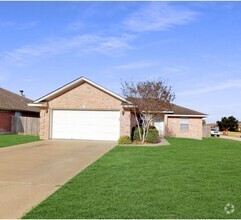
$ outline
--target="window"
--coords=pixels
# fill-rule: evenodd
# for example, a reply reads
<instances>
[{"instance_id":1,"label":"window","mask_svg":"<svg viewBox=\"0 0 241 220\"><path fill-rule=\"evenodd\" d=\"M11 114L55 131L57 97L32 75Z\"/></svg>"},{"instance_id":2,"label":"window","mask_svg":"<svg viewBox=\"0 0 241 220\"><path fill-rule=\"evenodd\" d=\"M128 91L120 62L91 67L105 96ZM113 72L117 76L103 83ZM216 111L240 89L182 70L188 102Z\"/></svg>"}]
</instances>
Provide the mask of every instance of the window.
<instances>
[{"instance_id":1,"label":"window","mask_svg":"<svg viewBox=\"0 0 241 220\"><path fill-rule=\"evenodd\" d=\"M180 123L180 131L189 131L189 119L187 118L181 118Z\"/></svg>"}]
</instances>

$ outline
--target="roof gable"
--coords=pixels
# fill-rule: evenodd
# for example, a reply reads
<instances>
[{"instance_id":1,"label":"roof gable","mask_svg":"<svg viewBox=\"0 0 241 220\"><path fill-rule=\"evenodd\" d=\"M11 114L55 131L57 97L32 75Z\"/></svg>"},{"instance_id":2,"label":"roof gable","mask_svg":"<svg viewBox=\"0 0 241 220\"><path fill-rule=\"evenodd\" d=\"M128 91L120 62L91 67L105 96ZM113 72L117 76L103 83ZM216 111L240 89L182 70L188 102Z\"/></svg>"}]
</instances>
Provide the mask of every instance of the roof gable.
<instances>
[{"instance_id":1,"label":"roof gable","mask_svg":"<svg viewBox=\"0 0 241 220\"><path fill-rule=\"evenodd\" d=\"M100 109L115 109L115 110L120 108L120 107L123 102L118 99L95 87L86 82L68 91L49 101L48 102L48 107L54 109L62 108L75 109Z\"/></svg>"},{"instance_id":2,"label":"roof gable","mask_svg":"<svg viewBox=\"0 0 241 220\"><path fill-rule=\"evenodd\" d=\"M84 77L81 77L61 87L46 95L34 101L33 103L36 104L46 101L49 101L61 95L66 92L71 90L71 89L75 88L80 85L84 83L87 83L97 88L102 91L103 91L113 97L119 100L124 102L129 103L127 100L120 96L110 91L88 79Z\"/></svg>"}]
</instances>

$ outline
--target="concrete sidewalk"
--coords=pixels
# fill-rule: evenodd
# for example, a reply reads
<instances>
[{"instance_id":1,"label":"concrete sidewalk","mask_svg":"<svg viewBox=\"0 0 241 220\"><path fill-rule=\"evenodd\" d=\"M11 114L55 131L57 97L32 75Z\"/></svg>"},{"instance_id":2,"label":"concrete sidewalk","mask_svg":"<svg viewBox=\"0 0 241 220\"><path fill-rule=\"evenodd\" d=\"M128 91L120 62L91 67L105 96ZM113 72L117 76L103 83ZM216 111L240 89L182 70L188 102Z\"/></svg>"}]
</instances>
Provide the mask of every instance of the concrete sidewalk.
<instances>
[{"instance_id":1,"label":"concrete sidewalk","mask_svg":"<svg viewBox=\"0 0 241 220\"><path fill-rule=\"evenodd\" d=\"M41 141L4 148L0 148L0 219L21 218L23 214L39 203L58 189L66 182L77 174L102 156L116 145L116 142L92 141Z\"/></svg>"},{"instance_id":2,"label":"concrete sidewalk","mask_svg":"<svg viewBox=\"0 0 241 220\"><path fill-rule=\"evenodd\" d=\"M241 137L237 137L222 135L220 135L220 138L232 140L237 141L241 141Z\"/></svg>"}]
</instances>

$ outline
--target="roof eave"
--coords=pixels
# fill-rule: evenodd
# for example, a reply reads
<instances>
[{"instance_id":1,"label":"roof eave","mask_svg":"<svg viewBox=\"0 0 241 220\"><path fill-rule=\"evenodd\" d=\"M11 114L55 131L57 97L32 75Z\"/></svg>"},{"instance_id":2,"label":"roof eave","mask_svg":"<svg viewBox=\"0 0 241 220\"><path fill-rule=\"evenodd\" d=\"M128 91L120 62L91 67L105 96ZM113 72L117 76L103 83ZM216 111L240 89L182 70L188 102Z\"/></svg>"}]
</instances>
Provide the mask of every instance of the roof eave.
<instances>
[{"instance_id":1,"label":"roof eave","mask_svg":"<svg viewBox=\"0 0 241 220\"><path fill-rule=\"evenodd\" d=\"M195 114L172 114L168 115L167 113L167 117L171 116L171 117L175 116L173 117L201 117L204 118L209 116L206 114L199 114L201 115L197 114L193 115Z\"/></svg>"},{"instance_id":2,"label":"roof eave","mask_svg":"<svg viewBox=\"0 0 241 220\"><path fill-rule=\"evenodd\" d=\"M31 107L47 107L47 104L45 103L28 103L28 106Z\"/></svg>"}]
</instances>

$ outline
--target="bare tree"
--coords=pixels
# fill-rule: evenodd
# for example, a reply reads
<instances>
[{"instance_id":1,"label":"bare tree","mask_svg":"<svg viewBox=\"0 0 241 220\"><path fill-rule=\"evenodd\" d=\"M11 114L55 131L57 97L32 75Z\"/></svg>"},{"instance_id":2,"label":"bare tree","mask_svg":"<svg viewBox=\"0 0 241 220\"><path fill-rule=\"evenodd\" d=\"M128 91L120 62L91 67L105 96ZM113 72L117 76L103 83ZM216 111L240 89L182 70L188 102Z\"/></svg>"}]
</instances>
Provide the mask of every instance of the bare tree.
<instances>
[{"instance_id":1,"label":"bare tree","mask_svg":"<svg viewBox=\"0 0 241 220\"><path fill-rule=\"evenodd\" d=\"M144 143L146 139L150 126L153 120L153 114L156 113L169 110L172 102L175 98L175 94L171 92L171 87L166 85L165 81L160 79L156 80L146 81L134 83L135 82L129 82L125 81L122 85L122 92L126 99L133 103L133 112L135 116L140 136L140 140ZM139 116L142 121L142 125L143 131L141 135L141 132L139 118Z\"/></svg>"}]
</instances>

